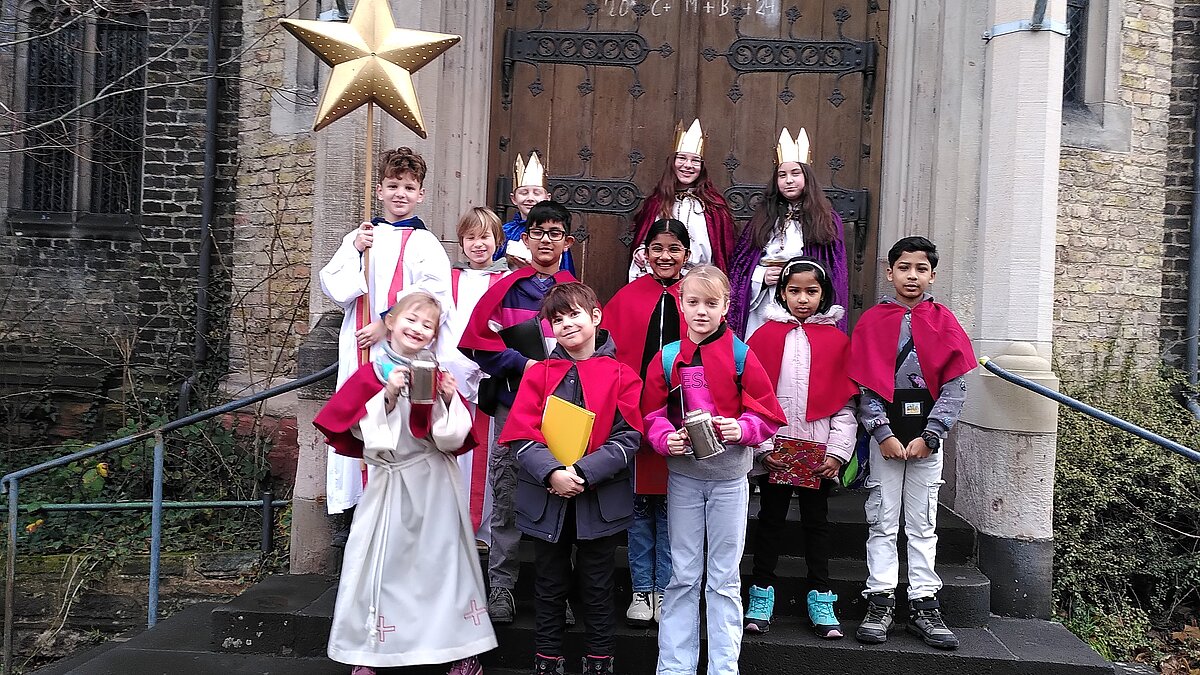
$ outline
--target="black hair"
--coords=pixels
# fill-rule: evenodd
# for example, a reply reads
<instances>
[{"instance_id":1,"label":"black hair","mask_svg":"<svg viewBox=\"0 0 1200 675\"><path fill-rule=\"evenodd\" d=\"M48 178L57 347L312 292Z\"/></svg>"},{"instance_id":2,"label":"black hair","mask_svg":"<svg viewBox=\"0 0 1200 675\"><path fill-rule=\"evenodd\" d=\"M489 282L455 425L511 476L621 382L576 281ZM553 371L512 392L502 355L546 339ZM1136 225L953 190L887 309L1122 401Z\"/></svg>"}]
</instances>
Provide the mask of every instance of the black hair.
<instances>
[{"instance_id":1,"label":"black hair","mask_svg":"<svg viewBox=\"0 0 1200 675\"><path fill-rule=\"evenodd\" d=\"M652 240L657 236L661 234L669 234L676 237L686 249L690 249L690 237L685 226L681 221L672 218L656 220L650 227L646 237L642 244L648 248Z\"/></svg>"},{"instance_id":2,"label":"black hair","mask_svg":"<svg viewBox=\"0 0 1200 675\"><path fill-rule=\"evenodd\" d=\"M815 313L826 313L834 304L834 290L832 281L825 264L812 257L804 256L798 256L791 259L784 265L775 290L775 299L777 303L790 313L785 296L785 292L789 278L800 272L813 272L822 291L821 300Z\"/></svg>"},{"instance_id":3,"label":"black hair","mask_svg":"<svg viewBox=\"0 0 1200 675\"><path fill-rule=\"evenodd\" d=\"M902 254L910 252L924 252L929 262L931 269L936 269L938 262L938 254L936 246L927 238L919 236L909 236L901 239L892 246L888 253L888 268L892 267Z\"/></svg>"},{"instance_id":4,"label":"black hair","mask_svg":"<svg viewBox=\"0 0 1200 675\"><path fill-rule=\"evenodd\" d=\"M548 222L560 222L569 235L571 231L571 214L564 205L552 200L546 200L536 204L531 208L527 218L527 227L531 228L543 225Z\"/></svg>"}]
</instances>

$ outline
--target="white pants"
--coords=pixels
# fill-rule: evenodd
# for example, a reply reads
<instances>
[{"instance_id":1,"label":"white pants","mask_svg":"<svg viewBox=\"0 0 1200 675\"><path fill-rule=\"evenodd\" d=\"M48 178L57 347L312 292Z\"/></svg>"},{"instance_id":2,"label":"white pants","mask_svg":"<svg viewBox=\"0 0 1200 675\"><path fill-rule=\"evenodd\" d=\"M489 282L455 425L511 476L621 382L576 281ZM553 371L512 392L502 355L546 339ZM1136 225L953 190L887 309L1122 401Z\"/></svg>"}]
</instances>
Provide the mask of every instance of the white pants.
<instances>
[{"instance_id":1,"label":"white pants","mask_svg":"<svg viewBox=\"0 0 1200 675\"><path fill-rule=\"evenodd\" d=\"M865 508L869 532L867 545L868 579L865 594L894 592L898 585L899 563L897 545L900 515L903 508L907 539L908 595L909 600L933 596L941 589L942 583L934 568L937 542L936 525L939 489L942 484L943 455L939 452L922 459L903 460L883 458L877 444L871 441L870 475L866 484L870 491Z\"/></svg>"},{"instance_id":2,"label":"white pants","mask_svg":"<svg viewBox=\"0 0 1200 675\"><path fill-rule=\"evenodd\" d=\"M702 585L705 599L708 654L707 675L737 675L742 633L742 608L740 592L740 562L746 537L749 485L745 477L723 480L703 481L671 472L668 477L668 528L672 560L671 580L665 589L659 633L658 675L696 675L699 656L701 625L699 608Z\"/></svg>"}]
</instances>

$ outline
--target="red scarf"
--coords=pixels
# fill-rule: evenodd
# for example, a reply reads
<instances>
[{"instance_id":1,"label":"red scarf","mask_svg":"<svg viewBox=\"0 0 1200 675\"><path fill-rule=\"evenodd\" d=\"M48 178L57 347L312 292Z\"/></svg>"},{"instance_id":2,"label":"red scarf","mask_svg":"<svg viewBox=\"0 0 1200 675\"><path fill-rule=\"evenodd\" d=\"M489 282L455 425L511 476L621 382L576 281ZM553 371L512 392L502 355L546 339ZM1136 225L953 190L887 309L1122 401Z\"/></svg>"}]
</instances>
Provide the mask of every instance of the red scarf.
<instances>
[{"instance_id":1,"label":"red scarf","mask_svg":"<svg viewBox=\"0 0 1200 675\"><path fill-rule=\"evenodd\" d=\"M545 439L540 430L546 402L574 365L577 369L583 394L583 406L596 415L586 452L593 452L608 440L616 413L620 412L626 423L641 433L643 429L643 420L638 405L642 382L635 371L607 356L595 356L581 361L553 358L538 363L527 370L498 442L504 444L522 440L530 440L545 444Z\"/></svg>"},{"instance_id":2,"label":"red scarf","mask_svg":"<svg viewBox=\"0 0 1200 675\"><path fill-rule=\"evenodd\" d=\"M764 420L781 426L787 423L786 416L778 402L773 385L753 352L748 352L741 376L741 388L738 384L733 346L734 334L726 324L721 336L711 342L697 345L686 334L682 337L678 356L672 366L670 388L680 384L679 366L691 364L698 349L704 375L718 415L736 419L745 412L752 412ZM662 361L657 356L648 370L642 401L642 413L647 414L661 409L666 405L669 388L662 374L656 371L655 364Z\"/></svg>"},{"instance_id":3,"label":"red scarf","mask_svg":"<svg viewBox=\"0 0 1200 675\"><path fill-rule=\"evenodd\" d=\"M943 384L972 370L976 362L971 342L952 312L944 306L931 300L921 302L911 310L911 331L922 375L935 401ZM858 384L878 394L889 402L893 400L899 337L903 318L910 310L899 304L884 302L870 309L861 316L855 326L851 340L848 374Z\"/></svg>"},{"instance_id":4,"label":"red scarf","mask_svg":"<svg viewBox=\"0 0 1200 675\"><path fill-rule=\"evenodd\" d=\"M501 278L484 293L473 310L459 342L459 349L470 355L470 350L481 350L493 352L505 351L506 346L498 333L489 326L489 322L500 308L505 296L517 281L533 276L537 271L531 266L527 266ZM565 270L561 270L552 276L558 284L576 281L575 277Z\"/></svg>"},{"instance_id":5,"label":"red scarf","mask_svg":"<svg viewBox=\"0 0 1200 675\"><path fill-rule=\"evenodd\" d=\"M810 421L831 417L843 408L859 390L847 374L846 368L849 357L850 339L833 325L785 323L771 320L759 327L747 343L759 359L768 376L778 393L784 347L788 336L797 328L802 328L810 347L810 364L808 382L806 417Z\"/></svg>"},{"instance_id":6,"label":"red scarf","mask_svg":"<svg viewBox=\"0 0 1200 675\"><path fill-rule=\"evenodd\" d=\"M639 373L643 361L649 324L664 293L669 294L674 300L678 309L680 301L679 282L665 288L653 275L645 275L628 284L617 291L604 308L601 327L607 329L616 347L617 359ZM682 324L682 310L680 314Z\"/></svg>"},{"instance_id":7,"label":"red scarf","mask_svg":"<svg viewBox=\"0 0 1200 675\"><path fill-rule=\"evenodd\" d=\"M363 441L351 433L354 425L367 415L366 403L384 389L384 383L380 381L372 363L359 368L334 394L313 420L314 426L325 435L327 444L333 447L337 454L361 459L363 452ZM427 438L431 427L432 404L413 404L411 408L409 426L414 437L422 439ZM462 454L476 447L478 443L473 434L469 433L455 454Z\"/></svg>"}]
</instances>

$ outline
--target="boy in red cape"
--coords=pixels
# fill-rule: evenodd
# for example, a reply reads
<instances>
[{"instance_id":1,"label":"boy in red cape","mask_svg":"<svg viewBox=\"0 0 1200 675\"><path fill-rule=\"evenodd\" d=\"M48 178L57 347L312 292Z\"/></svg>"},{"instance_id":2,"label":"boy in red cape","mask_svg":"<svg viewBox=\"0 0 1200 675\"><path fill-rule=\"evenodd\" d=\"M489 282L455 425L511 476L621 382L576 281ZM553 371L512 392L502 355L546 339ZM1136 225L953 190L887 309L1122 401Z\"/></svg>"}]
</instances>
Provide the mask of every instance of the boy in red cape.
<instances>
[{"instance_id":1,"label":"boy in red cape","mask_svg":"<svg viewBox=\"0 0 1200 675\"><path fill-rule=\"evenodd\" d=\"M849 376L860 386L859 421L872 436L867 517L870 527L867 549L869 577L864 595L868 601L867 614L855 635L861 643L884 643L892 626L899 569L897 541L901 508L905 516L911 618L907 628L933 647L955 650L959 640L944 624L936 594L943 584L934 570L937 539L936 530L938 488L942 483L941 441L958 419L965 400L966 385L964 377L976 365L971 342L950 310L934 301L928 290L936 275L937 248L925 237L905 237L889 250L887 277L897 292L863 314L852 334Z\"/></svg>"},{"instance_id":2,"label":"boy in red cape","mask_svg":"<svg viewBox=\"0 0 1200 675\"><path fill-rule=\"evenodd\" d=\"M540 316L550 321L558 344L548 359L533 365L526 372L500 441L514 451L520 471L516 495L517 524L521 531L535 538L535 674L562 675L565 667L563 655L564 613L572 576L572 548L576 551L577 610L585 625L585 655L582 672L597 675L612 675L615 625L614 590L614 557L620 534L630 526L633 516L633 490L630 466L641 440L642 423L639 406L641 381L635 371L615 359L615 346L605 331L597 331L602 315L593 289L577 282L552 287L544 299ZM540 431L548 397L555 396L595 413L593 429L583 457L568 467L551 453Z\"/></svg>"},{"instance_id":3,"label":"boy in red cape","mask_svg":"<svg viewBox=\"0 0 1200 675\"><path fill-rule=\"evenodd\" d=\"M569 272L560 270L562 255L575 241L570 234L571 214L565 207L555 201L542 201L529 210L528 228L520 240L530 249L531 263L499 280L485 292L476 305L459 341L459 349L478 364L490 376L480 384L479 409L493 417L495 436L502 434L522 376L531 366L544 357L553 338L549 324L538 317L542 301L552 286L576 280ZM511 623L515 618L515 602L513 594L520 566L518 551L520 533L516 527L513 509L513 495L517 485L515 460L509 450L497 442L490 450L488 476L493 498L490 524L491 538L488 575L490 588L488 606L491 621L496 624Z\"/></svg>"}]
</instances>

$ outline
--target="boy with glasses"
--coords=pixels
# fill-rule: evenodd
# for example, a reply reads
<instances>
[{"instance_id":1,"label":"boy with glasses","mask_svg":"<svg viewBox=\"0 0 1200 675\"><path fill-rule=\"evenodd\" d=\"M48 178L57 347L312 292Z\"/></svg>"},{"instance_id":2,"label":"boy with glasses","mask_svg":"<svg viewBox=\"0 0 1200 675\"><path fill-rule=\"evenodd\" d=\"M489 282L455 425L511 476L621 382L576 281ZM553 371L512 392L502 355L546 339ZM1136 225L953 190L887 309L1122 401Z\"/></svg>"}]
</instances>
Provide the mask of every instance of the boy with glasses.
<instances>
[{"instance_id":1,"label":"boy with glasses","mask_svg":"<svg viewBox=\"0 0 1200 675\"><path fill-rule=\"evenodd\" d=\"M571 213L562 205L553 201L542 201L530 209L527 230L520 238L530 251L530 264L501 279L484 294L473 311L458 347L490 375L480 386L479 409L494 418L496 438L501 436L524 371L547 356L555 341L550 325L538 316L542 300L554 285L577 280L568 272L560 269L562 254L575 242L570 233ZM521 534L516 528L514 501L517 480L515 459L506 447L493 443L489 460L489 476L493 496L488 578L490 587L488 610L492 623L511 623L516 616L513 594L519 569L518 546Z\"/></svg>"}]
</instances>

